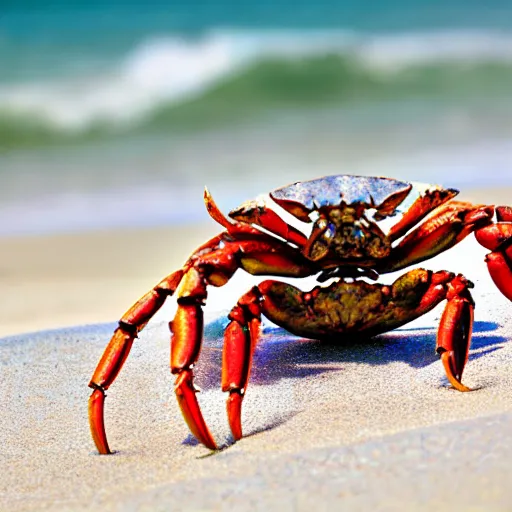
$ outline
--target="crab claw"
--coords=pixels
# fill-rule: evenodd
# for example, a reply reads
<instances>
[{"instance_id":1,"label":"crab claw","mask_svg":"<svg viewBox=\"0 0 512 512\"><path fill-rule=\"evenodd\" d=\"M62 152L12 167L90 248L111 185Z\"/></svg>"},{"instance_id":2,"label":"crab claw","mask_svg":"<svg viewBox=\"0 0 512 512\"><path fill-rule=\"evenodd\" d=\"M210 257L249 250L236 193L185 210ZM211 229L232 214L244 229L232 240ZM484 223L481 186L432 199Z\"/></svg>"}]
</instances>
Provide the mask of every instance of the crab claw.
<instances>
[{"instance_id":1,"label":"crab claw","mask_svg":"<svg viewBox=\"0 0 512 512\"><path fill-rule=\"evenodd\" d=\"M461 383L462 374L468 358L472 331L474 304L468 290L471 284L461 276L457 276L449 286L448 301L441 319L438 333L436 351L440 356L448 379L454 388L463 392L472 390Z\"/></svg>"},{"instance_id":2,"label":"crab claw","mask_svg":"<svg viewBox=\"0 0 512 512\"><path fill-rule=\"evenodd\" d=\"M512 301L512 269L506 254L499 252L491 252L486 257L486 261L490 275L497 287L505 297Z\"/></svg>"},{"instance_id":3,"label":"crab claw","mask_svg":"<svg viewBox=\"0 0 512 512\"><path fill-rule=\"evenodd\" d=\"M97 448L100 454L112 454L107 441L104 423L104 409L105 393L102 388L96 388L91 395L89 401L89 420L92 437Z\"/></svg>"},{"instance_id":4,"label":"crab claw","mask_svg":"<svg viewBox=\"0 0 512 512\"><path fill-rule=\"evenodd\" d=\"M494 282L497 287L505 297L512 301L512 210L509 206L496 208L498 219L506 219L495 224L484 227L475 232L476 240L483 246L492 251L486 257L486 261L489 272Z\"/></svg>"}]
</instances>

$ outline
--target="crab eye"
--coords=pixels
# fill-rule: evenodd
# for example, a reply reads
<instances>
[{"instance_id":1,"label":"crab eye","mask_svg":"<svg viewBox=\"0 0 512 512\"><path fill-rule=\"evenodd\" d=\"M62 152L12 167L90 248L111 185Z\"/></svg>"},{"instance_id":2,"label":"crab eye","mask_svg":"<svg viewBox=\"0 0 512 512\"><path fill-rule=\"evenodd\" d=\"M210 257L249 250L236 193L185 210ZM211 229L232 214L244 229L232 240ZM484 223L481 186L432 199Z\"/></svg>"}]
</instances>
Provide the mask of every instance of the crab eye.
<instances>
[{"instance_id":1,"label":"crab eye","mask_svg":"<svg viewBox=\"0 0 512 512\"><path fill-rule=\"evenodd\" d=\"M328 223L323 234L323 237L326 239L333 239L336 233L336 228L334 224L330 223Z\"/></svg>"},{"instance_id":2,"label":"crab eye","mask_svg":"<svg viewBox=\"0 0 512 512\"><path fill-rule=\"evenodd\" d=\"M366 237L364 231L359 227L354 227L353 232L352 230L353 237L359 241L364 241Z\"/></svg>"},{"instance_id":3,"label":"crab eye","mask_svg":"<svg viewBox=\"0 0 512 512\"><path fill-rule=\"evenodd\" d=\"M313 261L317 261L327 254L332 241L336 233L336 229L335 225L324 218L320 218L316 223L310 236L308 243L304 249L304 253L307 258Z\"/></svg>"}]
</instances>

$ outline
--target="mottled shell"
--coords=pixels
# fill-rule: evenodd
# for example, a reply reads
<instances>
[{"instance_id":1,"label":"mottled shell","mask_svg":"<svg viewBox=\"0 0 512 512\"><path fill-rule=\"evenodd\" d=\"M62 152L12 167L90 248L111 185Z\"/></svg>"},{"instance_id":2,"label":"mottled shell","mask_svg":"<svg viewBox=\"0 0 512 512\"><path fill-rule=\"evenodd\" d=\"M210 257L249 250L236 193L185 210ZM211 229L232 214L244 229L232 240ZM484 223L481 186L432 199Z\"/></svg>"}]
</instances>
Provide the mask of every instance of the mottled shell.
<instances>
[{"instance_id":1,"label":"mottled shell","mask_svg":"<svg viewBox=\"0 0 512 512\"><path fill-rule=\"evenodd\" d=\"M335 175L302 182L297 182L270 192L270 196L274 201L291 214L302 221L309 222L309 214L323 208L336 207L343 203L347 205L356 206L356 205L377 210L378 218L382 219L393 214L398 205L402 202L409 193L412 187L410 183L383 177L371 177L347 175Z\"/></svg>"}]
</instances>

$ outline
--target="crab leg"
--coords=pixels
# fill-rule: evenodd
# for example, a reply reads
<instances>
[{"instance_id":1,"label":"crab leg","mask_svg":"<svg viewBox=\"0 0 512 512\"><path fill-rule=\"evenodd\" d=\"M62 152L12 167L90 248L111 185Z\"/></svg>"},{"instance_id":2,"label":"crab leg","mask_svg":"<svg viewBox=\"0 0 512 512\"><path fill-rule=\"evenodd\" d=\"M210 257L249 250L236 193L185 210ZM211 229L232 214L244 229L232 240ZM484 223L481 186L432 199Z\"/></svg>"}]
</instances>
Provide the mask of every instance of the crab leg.
<instances>
[{"instance_id":1,"label":"crab leg","mask_svg":"<svg viewBox=\"0 0 512 512\"><path fill-rule=\"evenodd\" d=\"M178 308L174 320L170 323L170 328L173 334L171 341L171 372L177 375L175 386L175 392L184 418L194 436L207 447L213 450L218 448L204 420L196 396L197 390L194 386L192 369L199 356L202 338L203 326L203 318L202 305L206 297L206 284L195 267L187 272L182 281L183 285L180 289L178 299Z\"/></svg>"},{"instance_id":2,"label":"crab leg","mask_svg":"<svg viewBox=\"0 0 512 512\"><path fill-rule=\"evenodd\" d=\"M424 194L417 198L408 210L404 214L400 221L391 228L388 235L391 240L394 241L400 238L415 225L419 222L429 213L440 205L457 195L458 191L454 189L443 189L439 187L434 187L425 191Z\"/></svg>"},{"instance_id":3,"label":"crab leg","mask_svg":"<svg viewBox=\"0 0 512 512\"><path fill-rule=\"evenodd\" d=\"M238 241L230 241L226 238L222 248L197 256L189 269L185 273L177 291L178 310L170 327L173 334L171 342L171 372L177 375L175 391L183 416L191 431L197 439L210 449L217 449L216 444L203 418L196 396L196 390L193 384L193 365L198 361L203 329L203 317L202 308L207 296L206 289L207 285L221 286L227 282L239 267L254 275L273 273L291 276L306 276L311 274L310 266L297 264L292 258L283 253L283 244L258 232L258 236ZM257 297L246 293L232 313L233 318L226 336L227 343L224 358L227 370L223 370L223 385L228 382L226 390L232 391L231 398L228 402L228 413L235 440L241 437L240 419L241 397L249 376L250 358L256 342L259 324L259 309ZM248 328L250 336L246 338L245 333ZM232 232L236 235L236 225ZM243 348L249 342L249 347Z\"/></svg>"},{"instance_id":4,"label":"crab leg","mask_svg":"<svg viewBox=\"0 0 512 512\"><path fill-rule=\"evenodd\" d=\"M261 320L260 308L261 294L256 286L241 297L237 304L229 314L230 323L225 330L224 339L222 374L222 391L230 393L226 404L229 424L234 439L238 441L242 437L241 414L242 401L248 384L254 351L258 340Z\"/></svg>"},{"instance_id":5,"label":"crab leg","mask_svg":"<svg viewBox=\"0 0 512 512\"><path fill-rule=\"evenodd\" d=\"M210 195L205 191L205 202L210 215L227 229L200 247L191 256L182 269L170 274L128 310L122 318L95 371L89 385L94 390L89 401L89 419L92 437L99 452L103 454L111 453L107 440L104 424L104 408L105 392L117 377L129 353L134 340L167 298L177 290L178 308L174 321L169 325L172 333L171 348L171 372L177 375L175 390L182 413L191 431L203 444L212 449L216 448L215 442L205 423L199 407L193 382L193 366L198 358L202 339L203 325L202 306L206 297L206 285L223 286L239 267L254 275L275 273L284 276L303 277L311 275L315 269L306 261L296 256L293 249L286 244L248 225L228 220L219 210ZM254 339L256 339L257 325L254 319L250 321Z\"/></svg>"},{"instance_id":6,"label":"crab leg","mask_svg":"<svg viewBox=\"0 0 512 512\"><path fill-rule=\"evenodd\" d=\"M181 279L183 274L181 269L168 276L145 295L127 311L119 321L119 326L116 330L110 342L106 348L89 384L94 390L89 401L89 419L92 437L98 450L101 454L112 454L107 441L104 424L104 408L105 392L114 381L128 356L134 340L150 319L163 304L167 296L172 295Z\"/></svg>"},{"instance_id":7,"label":"crab leg","mask_svg":"<svg viewBox=\"0 0 512 512\"><path fill-rule=\"evenodd\" d=\"M462 240L470 233L490 224L494 211L493 206L474 205L467 203L452 201L440 207L438 211L402 239L398 245L394 247L389 258L381 264L377 265L376 270L380 273L390 272L398 270L431 258L452 247Z\"/></svg>"},{"instance_id":8,"label":"crab leg","mask_svg":"<svg viewBox=\"0 0 512 512\"><path fill-rule=\"evenodd\" d=\"M231 211L229 215L232 218L246 223L258 225L296 245L300 248L304 247L309 239L300 231L287 223L269 207L256 201L250 201L245 203L236 210Z\"/></svg>"},{"instance_id":9,"label":"crab leg","mask_svg":"<svg viewBox=\"0 0 512 512\"><path fill-rule=\"evenodd\" d=\"M437 339L436 351L440 356L448 379L454 388L460 391L471 391L471 389L461 383L462 374L468 358L473 324L474 303L468 289L470 284L463 276L458 275L448 284L447 303L440 322Z\"/></svg>"}]
</instances>

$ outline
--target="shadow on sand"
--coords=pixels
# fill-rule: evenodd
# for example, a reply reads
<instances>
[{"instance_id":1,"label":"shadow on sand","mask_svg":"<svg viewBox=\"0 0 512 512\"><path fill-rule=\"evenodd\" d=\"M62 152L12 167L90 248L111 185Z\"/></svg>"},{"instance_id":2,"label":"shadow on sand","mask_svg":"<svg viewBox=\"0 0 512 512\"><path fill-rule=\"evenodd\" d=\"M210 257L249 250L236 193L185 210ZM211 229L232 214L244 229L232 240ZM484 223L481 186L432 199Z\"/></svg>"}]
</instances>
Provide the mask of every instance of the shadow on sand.
<instances>
[{"instance_id":1,"label":"shadow on sand","mask_svg":"<svg viewBox=\"0 0 512 512\"><path fill-rule=\"evenodd\" d=\"M259 346L255 352L251 374L251 383L262 385L270 385L282 379L297 379L340 370L344 363L359 362L374 365L381 365L399 361L404 362L415 368L421 368L436 362L439 357L435 354L436 328L404 328L372 338L357 341L341 343L310 340L296 337L279 328L264 328ZM196 381L202 389L218 388L222 362L222 327L217 323L207 327L206 347L201 355L200 362L196 368ZM474 325L470 359L474 360L500 349L507 339L494 333L499 325L493 322L478 321ZM253 436L275 428L291 419L297 412L280 416L256 430L251 430L248 436ZM197 445L198 441L190 434L182 443L188 445ZM222 444L222 450L232 445L234 441L228 438Z\"/></svg>"},{"instance_id":2,"label":"shadow on sand","mask_svg":"<svg viewBox=\"0 0 512 512\"><path fill-rule=\"evenodd\" d=\"M250 382L261 385L270 385L282 379L301 378L339 370L344 362L359 362L374 365L381 365L399 361L404 362L415 368L421 368L436 362L439 357L435 354L436 328L402 329L367 339L341 343L311 340L296 337L279 328L268 328L263 331L261 339L254 356ZM200 362L196 368L197 384L204 389L219 387L219 378L222 362L222 338L217 336L211 338L206 337L206 349L202 352ZM474 325L470 359L475 360L499 349L507 339L494 333L499 325L493 322L477 321Z\"/></svg>"}]
</instances>

